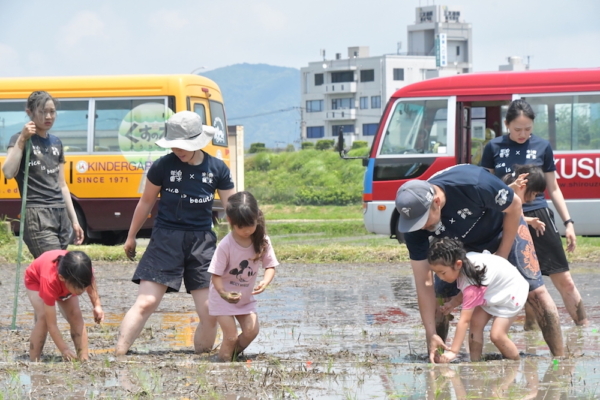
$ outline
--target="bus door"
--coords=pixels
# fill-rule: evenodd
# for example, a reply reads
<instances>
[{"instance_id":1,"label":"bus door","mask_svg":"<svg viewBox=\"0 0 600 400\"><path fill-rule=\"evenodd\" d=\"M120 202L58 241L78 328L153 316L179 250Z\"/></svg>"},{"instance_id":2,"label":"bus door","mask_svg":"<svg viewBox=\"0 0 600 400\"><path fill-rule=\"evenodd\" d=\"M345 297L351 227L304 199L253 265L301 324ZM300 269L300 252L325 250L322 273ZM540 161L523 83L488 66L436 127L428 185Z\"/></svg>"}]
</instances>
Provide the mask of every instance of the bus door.
<instances>
[{"instance_id":1,"label":"bus door","mask_svg":"<svg viewBox=\"0 0 600 400\"><path fill-rule=\"evenodd\" d=\"M462 102L457 103L457 118L456 116L457 125L456 134L457 132L456 149L456 154L457 164L469 163L470 157L470 151L469 151L471 139L471 107L470 103Z\"/></svg>"},{"instance_id":2,"label":"bus door","mask_svg":"<svg viewBox=\"0 0 600 400\"><path fill-rule=\"evenodd\" d=\"M470 163L476 165L480 163L484 147L492 138L503 135L503 121L509 104L512 99L512 95L503 95L467 96L459 96L457 99L457 163Z\"/></svg>"}]
</instances>

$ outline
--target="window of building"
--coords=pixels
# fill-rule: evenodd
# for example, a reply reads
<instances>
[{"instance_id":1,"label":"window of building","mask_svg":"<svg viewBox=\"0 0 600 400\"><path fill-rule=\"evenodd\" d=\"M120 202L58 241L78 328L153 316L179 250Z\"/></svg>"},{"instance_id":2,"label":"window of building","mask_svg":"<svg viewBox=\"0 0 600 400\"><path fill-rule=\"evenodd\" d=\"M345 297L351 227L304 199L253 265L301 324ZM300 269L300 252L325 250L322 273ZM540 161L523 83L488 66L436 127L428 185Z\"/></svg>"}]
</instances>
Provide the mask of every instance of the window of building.
<instances>
[{"instance_id":1,"label":"window of building","mask_svg":"<svg viewBox=\"0 0 600 400\"><path fill-rule=\"evenodd\" d=\"M460 46L456 46L456 55L459 56L460 56Z\"/></svg>"},{"instance_id":2,"label":"window of building","mask_svg":"<svg viewBox=\"0 0 600 400\"><path fill-rule=\"evenodd\" d=\"M324 74L322 73L318 73L314 75L314 78L315 86L318 86L323 85L324 81Z\"/></svg>"},{"instance_id":3,"label":"window of building","mask_svg":"<svg viewBox=\"0 0 600 400\"><path fill-rule=\"evenodd\" d=\"M353 109L355 108L354 103L354 99L352 98L341 98L339 99L332 99L332 110L349 109Z\"/></svg>"},{"instance_id":4,"label":"window of building","mask_svg":"<svg viewBox=\"0 0 600 400\"><path fill-rule=\"evenodd\" d=\"M355 129L354 124L349 124L351 125L333 125L332 128L332 136L337 136L341 129L345 134L350 133L354 133Z\"/></svg>"},{"instance_id":5,"label":"window of building","mask_svg":"<svg viewBox=\"0 0 600 400\"><path fill-rule=\"evenodd\" d=\"M381 96L371 96L371 108L374 109L381 108Z\"/></svg>"},{"instance_id":6,"label":"window of building","mask_svg":"<svg viewBox=\"0 0 600 400\"><path fill-rule=\"evenodd\" d=\"M354 80L354 72L352 71L342 71L338 72L332 72L331 75L332 83L353 82Z\"/></svg>"},{"instance_id":7,"label":"window of building","mask_svg":"<svg viewBox=\"0 0 600 400\"><path fill-rule=\"evenodd\" d=\"M404 79L404 69L402 68L394 68L393 71L393 80L398 81L403 81Z\"/></svg>"},{"instance_id":8,"label":"window of building","mask_svg":"<svg viewBox=\"0 0 600 400\"><path fill-rule=\"evenodd\" d=\"M370 70L361 70L360 73L360 81L363 82L372 82L375 80L374 75L374 70L372 69Z\"/></svg>"},{"instance_id":9,"label":"window of building","mask_svg":"<svg viewBox=\"0 0 600 400\"><path fill-rule=\"evenodd\" d=\"M309 139L320 138L324 137L324 126L314 126L312 127L307 127L307 138Z\"/></svg>"},{"instance_id":10,"label":"window of building","mask_svg":"<svg viewBox=\"0 0 600 400\"><path fill-rule=\"evenodd\" d=\"M306 101L306 112L319 112L323 111L323 105L324 101L322 100L308 100L310 101Z\"/></svg>"},{"instance_id":11,"label":"window of building","mask_svg":"<svg viewBox=\"0 0 600 400\"><path fill-rule=\"evenodd\" d=\"M363 136L375 136L377 132L379 123L371 123L369 124L363 124L362 126L362 130Z\"/></svg>"},{"instance_id":12,"label":"window of building","mask_svg":"<svg viewBox=\"0 0 600 400\"><path fill-rule=\"evenodd\" d=\"M363 96L365 97L360 97L360 109L368 109L368 96Z\"/></svg>"}]
</instances>

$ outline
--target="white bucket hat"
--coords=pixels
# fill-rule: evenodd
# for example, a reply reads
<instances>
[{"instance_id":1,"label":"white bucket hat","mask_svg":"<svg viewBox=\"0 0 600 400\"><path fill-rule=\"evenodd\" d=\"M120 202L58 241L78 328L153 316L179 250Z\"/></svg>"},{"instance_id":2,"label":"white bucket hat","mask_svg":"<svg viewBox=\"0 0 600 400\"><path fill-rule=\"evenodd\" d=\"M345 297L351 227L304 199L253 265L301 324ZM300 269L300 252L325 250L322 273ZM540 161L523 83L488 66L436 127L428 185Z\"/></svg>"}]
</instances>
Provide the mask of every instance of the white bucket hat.
<instances>
[{"instance_id":1,"label":"white bucket hat","mask_svg":"<svg viewBox=\"0 0 600 400\"><path fill-rule=\"evenodd\" d=\"M167 120L165 129L166 129L165 137L155 142L159 146L165 148L178 148L189 151L196 151L203 148L210 143L213 138L215 132L215 128L210 126L202 125L202 121L199 115L190 111L182 111L173 115Z\"/></svg>"}]
</instances>

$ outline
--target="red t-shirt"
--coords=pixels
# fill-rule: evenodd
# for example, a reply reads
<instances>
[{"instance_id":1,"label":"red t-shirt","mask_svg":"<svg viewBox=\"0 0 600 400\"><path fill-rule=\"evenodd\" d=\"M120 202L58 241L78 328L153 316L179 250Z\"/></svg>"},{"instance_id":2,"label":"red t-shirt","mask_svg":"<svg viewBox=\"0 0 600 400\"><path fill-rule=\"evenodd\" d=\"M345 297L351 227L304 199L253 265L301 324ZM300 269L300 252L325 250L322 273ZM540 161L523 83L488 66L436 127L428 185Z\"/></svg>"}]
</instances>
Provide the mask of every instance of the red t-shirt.
<instances>
[{"instance_id":1,"label":"red t-shirt","mask_svg":"<svg viewBox=\"0 0 600 400\"><path fill-rule=\"evenodd\" d=\"M57 257L65 255L69 251L65 250L52 250L44 253L32 262L25 272L25 285L27 289L39 292L39 295L46 305L51 306L55 305L56 300L64 301L73 295L67 289L64 283L59 279L58 272L58 264L54 261Z\"/></svg>"}]
</instances>

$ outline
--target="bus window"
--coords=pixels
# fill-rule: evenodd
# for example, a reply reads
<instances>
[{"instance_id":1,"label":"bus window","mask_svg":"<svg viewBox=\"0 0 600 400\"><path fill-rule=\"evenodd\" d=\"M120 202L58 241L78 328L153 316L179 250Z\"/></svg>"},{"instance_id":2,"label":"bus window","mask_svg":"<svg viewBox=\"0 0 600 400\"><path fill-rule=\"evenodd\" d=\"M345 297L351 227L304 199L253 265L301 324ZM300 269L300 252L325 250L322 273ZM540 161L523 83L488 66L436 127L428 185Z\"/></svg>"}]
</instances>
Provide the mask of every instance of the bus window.
<instances>
[{"instance_id":1,"label":"bus window","mask_svg":"<svg viewBox=\"0 0 600 400\"><path fill-rule=\"evenodd\" d=\"M165 105L165 99L115 99L111 100L95 100L95 107L94 140L93 152L113 152L121 150L118 137L121 124L126 117L135 108L147 104L157 104L161 106ZM156 126L146 132L140 126L140 138L152 143L160 138L161 128ZM141 119L145 118L140 114ZM157 122L151 121L155 124Z\"/></svg>"},{"instance_id":2,"label":"bus window","mask_svg":"<svg viewBox=\"0 0 600 400\"><path fill-rule=\"evenodd\" d=\"M532 107L536 115L534 129L535 134L549 140L554 151L600 150L600 94L581 94L579 95L559 95L529 96L523 97Z\"/></svg>"},{"instance_id":3,"label":"bus window","mask_svg":"<svg viewBox=\"0 0 600 400\"><path fill-rule=\"evenodd\" d=\"M210 114L212 121L212 126L216 128L216 131L213 140L213 145L227 147L228 145L227 133L225 115L223 104L217 101L209 100Z\"/></svg>"},{"instance_id":4,"label":"bus window","mask_svg":"<svg viewBox=\"0 0 600 400\"><path fill-rule=\"evenodd\" d=\"M206 111L205 108L204 104L198 103L194 103L194 112L198 114L201 118L202 123L203 125L207 125Z\"/></svg>"},{"instance_id":5,"label":"bus window","mask_svg":"<svg viewBox=\"0 0 600 400\"><path fill-rule=\"evenodd\" d=\"M57 109L57 116L51 132L61 140L65 153L78 152L88 152L87 143L89 100L72 100L60 99Z\"/></svg>"},{"instance_id":6,"label":"bus window","mask_svg":"<svg viewBox=\"0 0 600 400\"><path fill-rule=\"evenodd\" d=\"M405 100L397 103L387 126L381 147L380 154L389 155L415 153L423 153L446 154L447 150L447 117L448 113L447 106L448 100Z\"/></svg>"},{"instance_id":7,"label":"bus window","mask_svg":"<svg viewBox=\"0 0 600 400\"><path fill-rule=\"evenodd\" d=\"M11 137L15 134L21 131L25 123L30 122L25 112L26 102L24 101L8 101L6 102L0 102L0 153L6 153L8 144Z\"/></svg>"}]
</instances>

